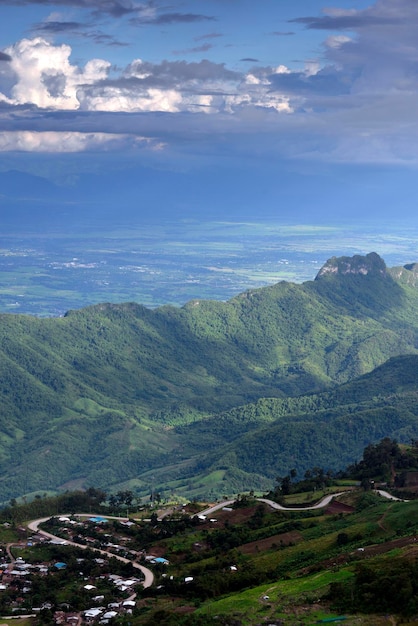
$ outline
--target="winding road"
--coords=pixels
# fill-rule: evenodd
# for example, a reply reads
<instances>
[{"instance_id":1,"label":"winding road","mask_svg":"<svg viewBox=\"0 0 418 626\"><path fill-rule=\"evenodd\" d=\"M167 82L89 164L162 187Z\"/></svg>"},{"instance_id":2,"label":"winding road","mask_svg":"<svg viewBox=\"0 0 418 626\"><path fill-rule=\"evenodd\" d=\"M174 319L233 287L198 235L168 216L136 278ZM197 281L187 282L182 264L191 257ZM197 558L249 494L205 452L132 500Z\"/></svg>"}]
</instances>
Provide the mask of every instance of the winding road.
<instances>
[{"instance_id":1,"label":"winding road","mask_svg":"<svg viewBox=\"0 0 418 626\"><path fill-rule=\"evenodd\" d=\"M337 497L343 494L345 492L338 492L326 496L320 501L314 505L303 507L285 507L272 500L264 498L256 498L257 501L262 502L277 510L288 511L300 511L320 509L327 506L331 502L333 498ZM227 500L212 506L202 511L198 515L206 516L210 515L216 511L223 508L228 507L234 504L236 500Z\"/></svg>"},{"instance_id":2,"label":"winding road","mask_svg":"<svg viewBox=\"0 0 418 626\"><path fill-rule=\"evenodd\" d=\"M314 505L302 507L285 507L272 500L264 498L256 498L257 501L262 502L277 510L286 511L303 511L320 509L326 507L335 498L347 492L345 491L327 495L324 498ZM236 500L227 500L212 506L198 513L199 516L207 516L222 508L228 507L234 504ZM376 493L390 500L397 501L407 502L407 500L403 500L394 496L383 490L376 490Z\"/></svg>"},{"instance_id":3,"label":"winding road","mask_svg":"<svg viewBox=\"0 0 418 626\"><path fill-rule=\"evenodd\" d=\"M133 567L140 570L144 576L144 580L142 584L144 588L150 587L154 581L154 575L151 570L143 566L137 562L101 549L89 547L90 549L107 556L115 558L125 563L131 563ZM46 531L39 529L39 525L49 520L52 516L41 518L32 521L27 524L29 529L42 535L49 539L53 539L65 542L65 544L75 546L82 549L86 549L88 546L84 545L68 540L64 540ZM87 517L91 517L90 513ZM79 516L83 518L83 515ZM122 518L116 518L120 520Z\"/></svg>"},{"instance_id":4,"label":"winding road","mask_svg":"<svg viewBox=\"0 0 418 626\"><path fill-rule=\"evenodd\" d=\"M376 489L375 491L380 495L383 497L384 497L393 501L404 502L408 502L408 500L404 499L398 498L383 490Z\"/></svg>"},{"instance_id":5,"label":"winding road","mask_svg":"<svg viewBox=\"0 0 418 626\"><path fill-rule=\"evenodd\" d=\"M316 504L304 507L285 507L269 499L263 498L256 498L257 501L265 503L275 510L290 511L299 511L314 510L324 508L335 498L346 492L337 492L326 496ZM154 581L154 575L151 570L145 567L137 562L98 548L89 548L103 555L113 557L125 563L131 563L133 567L140 570L144 576L143 587L146 588L150 587ZM39 529L39 525L49 520L53 516L49 516L30 521L27 526L31 530L51 539L62 541L66 544L75 546L81 549L86 549L87 546L68 540L64 540L46 531ZM218 503L202 511L194 516L208 516L220 509L226 508L234 504L235 500L233 499ZM383 490L375 490L378 494L390 500L408 502L395 497ZM92 514L79 514L78 517L90 517ZM110 516L107 517L114 519L123 519Z\"/></svg>"}]
</instances>

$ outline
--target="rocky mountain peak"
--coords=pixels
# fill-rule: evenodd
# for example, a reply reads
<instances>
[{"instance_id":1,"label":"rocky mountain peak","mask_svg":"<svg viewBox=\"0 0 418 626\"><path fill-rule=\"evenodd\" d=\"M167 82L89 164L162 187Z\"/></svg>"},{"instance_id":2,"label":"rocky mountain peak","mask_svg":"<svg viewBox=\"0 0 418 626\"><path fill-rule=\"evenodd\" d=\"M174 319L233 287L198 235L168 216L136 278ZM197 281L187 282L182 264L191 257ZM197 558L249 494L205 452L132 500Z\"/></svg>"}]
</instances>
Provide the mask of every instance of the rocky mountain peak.
<instances>
[{"instance_id":1,"label":"rocky mountain peak","mask_svg":"<svg viewBox=\"0 0 418 626\"><path fill-rule=\"evenodd\" d=\"M365 256L361 255L355 255L351 257L332 257L325 263L316 276L316 280L320 279L326 276L333 275L366 275L370 274L379 275L383 277L387 276L387 270L386 265L382 258L375 252L371 252Z\"/></svg>"}]
</instances>

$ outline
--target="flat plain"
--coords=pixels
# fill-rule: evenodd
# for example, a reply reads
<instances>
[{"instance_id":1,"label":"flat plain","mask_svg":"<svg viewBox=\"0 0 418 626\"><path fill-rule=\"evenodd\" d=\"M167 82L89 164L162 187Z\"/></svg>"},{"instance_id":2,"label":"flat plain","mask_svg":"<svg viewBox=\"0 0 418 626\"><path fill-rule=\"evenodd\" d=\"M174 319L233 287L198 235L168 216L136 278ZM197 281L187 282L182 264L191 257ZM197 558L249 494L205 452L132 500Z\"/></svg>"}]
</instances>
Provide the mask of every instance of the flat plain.
<instances>
[{"instance_id":1,"label":"flat plain","mask_svg":"<svg viewBox=\"0 0 418 626\"><path fill-rule=\"evenodd\" d=\"M400 222L381 224L377 231L376 225L330 224L314 225L275 221L204 221L188 220L139 223L129 222L107 224L98 219L70 225L58 224L41 230L34 227L4 230L0 251L0 312L21 313L39 316L62 316L66 311L104 302L136 302L152 308L166 304L181 305L193 299L226 300L246 290L273 284L283 280L299 283L314 279L321 266L332 256L363 254L374 250L383 257L390 267L418 261L417 232Z\"/></svg>"}]
</instances>

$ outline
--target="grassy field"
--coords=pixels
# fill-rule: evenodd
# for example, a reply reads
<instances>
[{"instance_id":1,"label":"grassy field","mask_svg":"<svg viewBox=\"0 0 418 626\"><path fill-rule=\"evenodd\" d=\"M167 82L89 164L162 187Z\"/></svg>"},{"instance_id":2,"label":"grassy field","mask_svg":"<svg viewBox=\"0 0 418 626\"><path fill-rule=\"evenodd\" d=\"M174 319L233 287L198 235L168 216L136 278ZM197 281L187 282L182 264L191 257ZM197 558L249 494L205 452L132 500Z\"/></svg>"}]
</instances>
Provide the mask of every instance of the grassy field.
<instances>
[{"instance_id":1,"label":"grassy field","mask_svg":"<svg viewBox=\"0 0 418 626\"><path fill-rule=\"evenodd\" d=\"M243 625L255 624L257 619L261 620L286 619L288 624L290 619L297 618L300 624L312 624L323 618L335 617L336 615L320 609L320 598L331 582L343 582L353 575L349 570L341 570L337 572L321 572L305 578L278 582L274 584L262 585L227 598L205 604L196 611L196 615L206 615L210 616L223 615L232 615L240 619Z\"/></svg>"}]
</instances>

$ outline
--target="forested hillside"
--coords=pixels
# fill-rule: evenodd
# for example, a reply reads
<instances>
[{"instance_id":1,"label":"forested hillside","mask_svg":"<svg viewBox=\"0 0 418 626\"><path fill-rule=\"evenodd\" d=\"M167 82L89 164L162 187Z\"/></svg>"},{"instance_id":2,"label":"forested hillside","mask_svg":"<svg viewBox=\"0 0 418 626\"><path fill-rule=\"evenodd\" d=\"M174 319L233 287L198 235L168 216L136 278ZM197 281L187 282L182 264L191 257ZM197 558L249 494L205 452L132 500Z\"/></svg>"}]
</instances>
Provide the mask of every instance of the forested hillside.
<instances>
[{"instance_id":1,"label":"forested hillside","mask_svg":"<svg viewBox=\"0 0 418 626\"><path fill-rule=\"evenodd\" d=\"M295 466L300 470L319 464L333 468L355 461L365 444L387 435L401 439L418 436L414 405L416 357L392 360L382 369L351 383L393 357L418 354L418 297L416 265L388 269L379 255L373 254L329 260L315 280L299 285L283 282L267 288L246 292L226 302L193 301L181 308L166 306L153 310L134 304L104 304L68 313L64 318L42 319L16 315L1 315L0 333L1 432L0 437L0 500L39 490L57 489L67 484L110 488L127 482L144 494L155 480L159 489L178 490L185 494L229 492L268 486L275 475Z\"/></svg>"}]
</instances>

